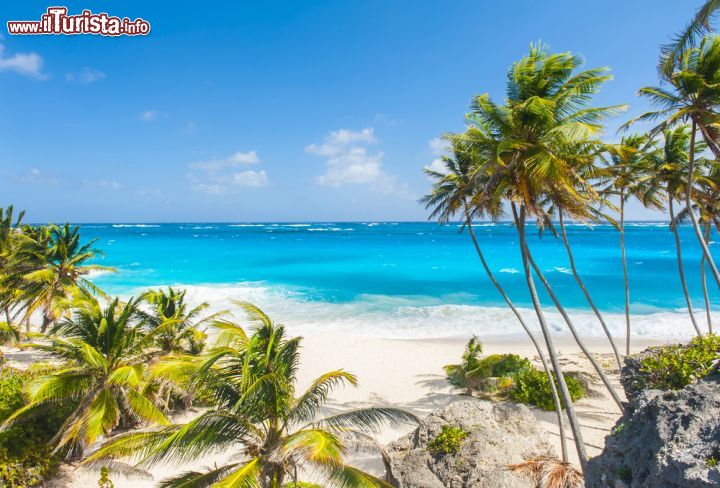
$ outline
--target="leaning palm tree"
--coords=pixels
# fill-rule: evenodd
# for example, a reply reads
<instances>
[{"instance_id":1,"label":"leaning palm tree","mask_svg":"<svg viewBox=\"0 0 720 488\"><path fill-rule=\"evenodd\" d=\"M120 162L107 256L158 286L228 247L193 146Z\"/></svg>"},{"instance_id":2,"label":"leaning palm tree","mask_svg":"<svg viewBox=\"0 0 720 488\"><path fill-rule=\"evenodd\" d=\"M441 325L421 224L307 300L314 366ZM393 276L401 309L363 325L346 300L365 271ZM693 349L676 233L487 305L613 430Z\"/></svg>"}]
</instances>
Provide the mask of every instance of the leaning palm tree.
<instances>
[{"instance_id":1,"label":"leaning palm tree","mask_svg":"<svg viewBox=\"0 0 720 488\"><path fill-rule=\"evenodd\" d=\"M55 451L65 451L70 458L83 454L98 438L109 435L117 426L130 427L141 423L167 425L169 421L142 392L146 381L146 342L143 334L136 302L132 300L123 304L116 299L104 308L96 300L78 304L72 318L57 324L46 342L33 343L25 346L45 353L61 363L58 370L31 381L26 387L27 405L14 412L2 425L3 430L20 421L31 422L33 414L39 410L70 405L74 408L51 441L55 446Z\"/></svg>"},{"instance_id":2,"label":"leaning palm tree","mask_svg":"<svg viewBox=\"0 0 720 488\"><path fill-rule=\"evenodd\" d=\"M87 297L95 295L103 296L103 292L86 277L91 271L114 271L114 268L90 263L102 254L94 246L96 239L83 244L80 240L79 228L66 224L62 226L51 226L47 228L46 240L32 242L24 248L24 254L37 263L31 270L21 273L24 284L24 295L29 304L27 308L27 316L39 309L42 313L41 333L45 333L50 325L63 315L68 315L69 311L67 306L68 300L74 295L81 294Z\"/></svg>"},{"instance_id":3,"label":"leaning palm tree","mask_svg":"<svg viewBox=\"0 0 720 488\"><path fill-rule=\"evenodd\" d=\"M624 304L626 329L625 354L630 355L631 337L630 291L625 240L625 211L626 203L631 199L636 199L647 207L658 209L661 205L657 189L652 183L652 164L650 156L654 150L654 142L646 135L636 135L624 136L619 144L606 146L606 150L603 159L607 166L607 178L601 179L599 192L601 196L618 198L618 221L610 221L619 230L619 240L624 282Z\"/></svg>"},{"instance_id":4,"label":"leaning palm tree","mask_svg":"<svg viewBox=\"0 0 720 488\"><path fill-rule=\"evenodd\" d=\"M692 192L696 163L695 142L698 129L716 159L720 158L720 115L717 110L720 106L720 60L720 36L705 37L696 47L689 47L678 54L678 60L671 73L662 73L662 79L669 87L644 87L638 93L647 98L659 108L657 110L644 113L628 122L626 126L639 121L660 121L650 132L651 136L658 135L668 128L689 122L691 127L686 190L684 197L686 207L690 210L688 214L697 238L718 287L720 287L720 273L705 241L697 217L693 211Z\"/></svg>"},{"instance_id":5,"label":"leaning palm tree","mask_svg":"<svg viewBox=\"0 0 720 488\"><path fill-rule=\"evenodd\" d=\"M668 209L670 217L670 229L673 234L675 243L679 277L692 325L698 335L702 335L694 313L692 301L688 291L683 263L681 242L678 228L679 222L678 216L675 210L674 201L682 198L686 191L685 186L687 182L686 177L688 169L688 160L690 135L688 126L678 126L672 129L666 129L663 133L664 145L656 154L655 174L653 178L659 186L663 188L668 205ZM694 210L685 208L686 214Z\"/></svg>"},{"instance_id":6,"label":"leaning palm tree","mask_svg":"<svg viewBox=\"0 0 720 488\"><path fill-rule=\"evenodd\" d=\"M216 345L201 358L185 356L169 359L162 369L169 378L181 379L190 374L193 384L211 394L215 405L189 423L123 434L111 439L88 458L87 462L100 462L108 458L130 456L144 466L165 462L181 463L195 460L201 456L236 448L240 450L238 461L202 472L187 472L161 482L162 487L226 487L233 486L278 488L291 481L297 483L299 471L305 468L326 479L326 486L351 487L370 487L389 486L384 482L344 463L343 458L349 443L373 444L370 434L387 423L416 422L416 416L395 408L374 408L355 410L319 419L317 415L333 389L342 384L356 385L356 377L341 370L328 372L316 379L304 393L296 395L295 387L301 338L286 339L284 327L275 323L256 306L242 304L254 329L250 336L239 325L226 321L217 322L219 331Z\"/></svg>"},{"instance_id":7,"label":"leaning palm tree","mask_svg":"<svg viewBox=\"0 0 720 488\"><path fill-rule=\"evenodd\" d=\"M487 173L482 173L483 161L493 157L494 149L497 145L490 133L485 133L476 128L471 127L465 135L448 136L453 154L443 156L444 171L438 171L425 167L425 174L433 180L432 192L420 200L431 212L430 219L437 219L439 223L446 223L458 213L462 215L463 229L467 227L476 252L486 274L510 309L533 344L537 352L548 378L556 408L563 460L567 460L567 443L565 433L565 423L560 400L551 367L548 363L545 353L536 336L532 331L500 283L495 277L483 253L473 227L473 219L487 217L497 220L504 214L500 200L482 198L482 190L487 182Z\"/></svg>"},{"instance_id":8,"label":"leaning palm tree","mask_svg":"<svg viewBox=\"0 0 720 488\"><path fill-rule=\"evenodd\" d=\"M579 145L592 145L597 143L593 138L601 131L603 118L618 111L621 107L592 108L587 106L591 97L608 77L604 68L577 72L581 59L569 53L549 54L541 46L532 46L529 55L514 64L509 70L505 105L497 105L486 95L476 96L470 121L482 134L492 134L492 138L499 141L494 157L486 163L489 176L484 188L478 193L480 202L498 199L509 201L520 242L520 250L526 281L533 305L540 324L561 394L565 403L581 466L584 470L587 462L587 455L578 420L572 404L552 338L535 285L530 262L531 257L526 235L526 223L528 214L539 222L545 221L547 214L544 206L548 199L569 213L580 214L588 203L576 189L588 187L574 163L574 152Z\"/></svg>"},{"instance_id":9,"label":"leaning palm tree","mask_svg":"<svg viewBox=\"0 0 720 488\"><path fill-rule=\"evenodd\" d=\"M18 291L17 288L17 279L12 278L18 265L17 255L16 250L20 227L24 212L21 212L15 217L13 207L10 206L5 209L0 207L0 310L3 312L6 324L12 328L13 326L13 309L17 304L16 300Z\"/></svg>"}]
</instances>

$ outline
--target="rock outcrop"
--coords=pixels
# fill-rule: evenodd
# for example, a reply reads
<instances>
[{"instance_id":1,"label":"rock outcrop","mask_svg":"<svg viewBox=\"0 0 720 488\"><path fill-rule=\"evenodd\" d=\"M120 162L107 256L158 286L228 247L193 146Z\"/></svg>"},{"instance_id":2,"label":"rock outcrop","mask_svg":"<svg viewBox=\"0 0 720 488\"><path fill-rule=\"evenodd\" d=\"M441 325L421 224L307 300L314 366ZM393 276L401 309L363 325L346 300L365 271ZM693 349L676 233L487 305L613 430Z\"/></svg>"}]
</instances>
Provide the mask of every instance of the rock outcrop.
<instances>
[{"instance_id":1,"label":"rock outcrop","mask_svg":"<svg viewBox=\"0 0 720 488\"><path fill-rule=\"evenodd\" d=\"M629 400L629 407L606 440L605 448L600 455L590 460L586 474L586 487L591 488L703 488L720 486L720 377L716 376L706 378L677 391L642 390L642 380L639 376L639 358L628 358L622 373L622 382Z\"/></svg>"},{"instance_id":2,"label":"rock outcrop","mask_svg":"<svg viewBox=\"0 0 720 488\"><path fill-rule=\"evenodd\" d=\"M544 439L546 435L538 426L536 419L525 405L508 402L494 402L472 399L468 399L434 412L412 433L390 445L388 465L392 485L402 488L535 488L535 483L506 469L508 465L522 462L529 458L554 455L552 446ZM427 448L428 444L440 434L444 425L461 428L468 433L456 454L431 454Z\"/></svg>"}]
</instances>

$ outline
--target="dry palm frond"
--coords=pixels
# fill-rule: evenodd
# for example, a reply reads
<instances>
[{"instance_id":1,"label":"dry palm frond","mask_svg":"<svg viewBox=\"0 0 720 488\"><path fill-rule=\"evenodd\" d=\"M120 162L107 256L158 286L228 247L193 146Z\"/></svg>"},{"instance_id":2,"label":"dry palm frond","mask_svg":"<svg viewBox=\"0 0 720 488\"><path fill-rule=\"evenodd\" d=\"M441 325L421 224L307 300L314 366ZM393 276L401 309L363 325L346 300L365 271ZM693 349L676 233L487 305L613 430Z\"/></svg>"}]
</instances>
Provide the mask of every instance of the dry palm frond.
<instances>
[{"instance_id":1,"label":"dry palm frond","mask_svg":"<svg viewBox=\"0 0 720 488\"><path fill-rule=\"evenodd\" d=\"M580 471L569 463L563 462L557 459L545 457L533 458L521 463L507 466L507 469L527 477L537 483L537 488L582 488L584 485L583 477Z\"/></svg>"}]
</instances>

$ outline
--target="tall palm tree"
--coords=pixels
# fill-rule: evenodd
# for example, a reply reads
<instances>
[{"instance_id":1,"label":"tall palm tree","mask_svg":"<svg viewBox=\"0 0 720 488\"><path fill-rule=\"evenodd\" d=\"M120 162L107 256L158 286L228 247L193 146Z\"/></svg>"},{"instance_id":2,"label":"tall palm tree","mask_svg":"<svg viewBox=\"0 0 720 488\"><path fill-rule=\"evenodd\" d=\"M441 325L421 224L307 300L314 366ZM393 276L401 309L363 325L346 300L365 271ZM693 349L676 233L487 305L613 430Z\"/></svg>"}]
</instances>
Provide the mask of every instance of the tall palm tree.
<instances>
[{"instance_id":1,"label":"tall palm tree","mask_svg":"<svg viewBox=\"0 0 720 488\"><path fill-rule=\"evenodd\" d=\"M575 164L577 146L596 144L595 138L602 130L601 122L604 117L619 111L622 107L588 108L591 97L609 76L603 68L576 72L582 61L571 53L549 54L541 46L531 46L530 54L514 64L509 70L505 105L494 104L487 95L476 96L470 121L482 134L491 134L498 143L495 157L489 161L487 183L479 195L479 200L500 199L510 202L520 241L520 249L527 286L540 324L561 394L567 406L568 419L574 435L581 467L585 468L587 456L577 417L571 403L551 334L534 283L526 235L526 221L528 213L539 221L544 221L547 215L545 207L547 199L571 214L582 214L589 203L577 189L590 187Z\"/></svg>"},{"instance_id":2,"label":"tall palm tree","mask_svg":"<svg viewBox=\"0 0 720 488\"><path fill-rule=\"evenodd\" d=\"M17 288L17 279L12 278L17 267L17 262L16 249L20 226L25 212L21 212L15 217L13 206L10 206L5 209L0 207L0 310L2 310L7 326L13 328L13 319L12 308L16 306Z\"/></svg>"},{"instance_id":3,"label":"tall palm tree","mask_svg":"<svg viewBox=\"0 0 720 488\"><path fill-rule=\"evenodd\" d=\"M647 98L660 109L647 112L628 122L626 126L639 121L660 121L650 132L651 136L659 134L666 129L689 121L691 127L690 136L689 161L685 197L686 207L690 210L688 214L697 238L718 287L720 287L720 274L703 236L702 230L694 212L691 193L695 174L695 148L696 134L699 130L707 146L712 152L716 159L720 159L720 115L718 111L720 104L720 56L720 36L704 37L699 45L687 48L677 55L678 59L672 72L661 72L662 80L669 87L644 87L638 93Z\"/></svg>"},{"instance_id":4,"label":"tall palm tree","mask_svg":"<svg viewBox=\"0 0 720 488\"><path fill-rule=\"evenodd\" d=\"M250 336L241 326L226 321L219 324L218 343L201 358L173 358L163 371L175 377L191 374L194 382L212 394L215 405L187 424L122 434L111 439L89 458L87 462L96 462L109 457L132 456L145 466L168 461L179 463L195 460L202 455L239 447L241 451L238 461L203 472L188 472L161 482L162 487L222 487L237 486L277 488L290 481L297 482L298 471L306 467L327 478L327 486L350 487L386 487L386 483L344 463L343 458L349 442L372 444L371 432L388 423L417 421L412 414L392 408L371 408L350 411L319 419L317 413L337 386L357 383L355 376L341 370L328 372L316 379L304 393L296 395L295 387L301 338L286 339L284 327L275 323L257 307L243 304L254 331Z\"/></svg>"},{"instance_id":5,"label":"tall palm tree","mask_svg":"<svg viewBox=\"0 0 720 488\"><path fill-rule=\"evenodd\" d=\"M24 248L24 254L37 264L30 270L22 273L25 286L24 294L29 304L27 311L28 316L37 310L42 312L41 332L45 332L60 316L69 314L68 300L77 295L88 297L96 295L103 296L103 292L85 277L92 271L114 271L114 268L90 263L102 254L94 246L96 239L83 244L80 240L79 228L66 224L62 226L49 226L45 234L37 232L43 238Z\"/></svg>"},{"instance_id":6,"label":"tall palm tree","mask_svg":"<svg viewBox=\"0 0 720 488\"><path fill-rule=\"evenodd\" d=\"M663 133L664 145L657 153L657 159L654 179L664 190L667 201L670 218L670 228L673 234L676 248L676 255L680 280L689 314L693 327L698 335L702 335L695 316L691 298L688 291L683 264L681 242L678 227L680 222L674 207L674 200L682 199L686 191L688 165L689 145L691 137L689 127L685 126L678 126L672 129L666 129ZM686 213L694 212L692 208L685 208Z\"/></svg>"},{"instance_id":7,"label":"tall palm tree","mask_svg":"<svg viewBox=\"0 0 720 488\"><path fill-rule=\"evenodd\" d=\"M497 220L503 216L501 200L481 198L482 190L487 182L488 173L483 171L483 166L480 161L491 158L496 144L491 135L471 127L465 136L447 136L451 146L451 155L442 156L444 171L438 171L425 167L425 172L433 181L432 191L420 200L431 212L430 219L437 219L439 223L446 223L458 213L463 217L463 228L467 227L477 255L486 274L510 309L533 344L547 374L556 408L563 460L567 461L567 443L565 433L565 423L560 399L550 365L538 340L500 283L495 277L482 251L473 227L473 218L488 217Z\"/></svg>"},{"instance_id":8,"label":"tall palm tree","mask_svg":"<svg viewBox=\"0 0 720 488\"><path fill-rule=\"evenodd\" d=\"M71 318L57 324L47 342L29 344L25 346L41 351L60 362L60 369L30 382L26 391L29 403L12 414L1 427L6 428L21 420L32 421L32 414L40 409L64 405L74 405L74 409L53 438L56 452L67 451L68 457L76 457L86 451L99 437L109 435L118 425L133 426L138 423L167 425L170 421L142 392L146 381L147 346L136 302L121 303L116 299L104 308L96 301L88 301L75 310Z\"/></svg>"},{"instance_id":9,"label":"tall palm tree","mask_svg":"<svg viewBox=\"0 0 720 488\"><path fill-rule=\"evenodd\" d=\"M624 302L626 331L625 354L630 355L631 337L630 288L628 273L625 239L625 208L628 201L633 198L638 200L646 206L652 208L660 208L661 204L656 187L652 183L652 164L649 156L654 149L654 142L646 135L636 135L624 136L619 144L607 146L604 159L607 165L608 177L602 181L599 193L607 197L615 197L619 200L617 222L610 222L618 227L624 283Z\"/></svg>"},{"instance_id":10,"label":"tall palm tree","mask_svg":"<svg viewBox=\"0 0 720 488\"><path fill-rule=\"evenodd\" d=\"M661 55L659 67L659 71L664 74L668 74L672 73L676 66L678 59L685 50L693 45L706 34L712 31L711 22L720 8L720 0L705 0L704 4L697 10L695 15L685 28L677 34L672 41L661 48Z\"/></svg>"},{"instance_id":11,"label":"tall palm tree","mask_svg":"<svg viewBox=\"0 0 720 488\"><path fill-rule=\"evenodd\" d=\"M171 354L199 354L204 347L207 336L205 332L205 326L222 316L225 312L202 315L209 308L209 304L204 302L194 307L190 306L185 300L187 290L177 290L170 287L165 289L150 290L141 295L140 300L148 305L150 309L145 318L145 325L153 339L159 356Z\"/></svg>"}]
</instances>

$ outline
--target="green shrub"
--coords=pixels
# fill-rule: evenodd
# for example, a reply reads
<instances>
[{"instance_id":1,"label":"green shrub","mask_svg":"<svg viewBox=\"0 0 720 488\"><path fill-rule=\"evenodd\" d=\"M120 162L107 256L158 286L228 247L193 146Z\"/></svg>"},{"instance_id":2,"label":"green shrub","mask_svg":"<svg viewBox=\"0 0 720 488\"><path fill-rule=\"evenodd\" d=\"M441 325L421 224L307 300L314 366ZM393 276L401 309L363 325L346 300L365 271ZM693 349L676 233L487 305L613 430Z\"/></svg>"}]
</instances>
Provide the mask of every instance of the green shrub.
<instances>
[{"instance_id":1,"label":"green shrub","mask_svg":"<svg viewBox=\"0 0 720 488\"><path fill-rule=\"evenodd\" d=\"M496 354L488 356L480 361L480 367L487 372L486 377L508 377L525 370L533 368L529 360L514 354Z\"/></svg>"},{"instance_id":2,"label":"green shrub","mask_svg":"<svg viewBox=\"0 0 720 488\"><path fill-rule=\"evenodd\" d=\"M720 358L720 336L714 335L707 335L703 337L696 337L686 344L662 346L653 349L653 353L642 359L640 371L643 376L643 387L651 389L671 390L680 389L705 376L711 372L714 361Z\"/></svg>"},{"instance_id":3,"label":"green shrub","mask_svg":"<svg viewBox=\"0 0 720 488\"><path fill-rule=\"evenodd\" d=\"M508 395L514 400L522 403L535 405L545 410L550 411L555 410L555 405L548 377L546 372L533 368L522 371L513 376L514 384ZM585 395L585 391L581 383L575 378L567 374L563 374L573 403Z\"/></svg>"},{"instance_id":4,"label":"green shrub","mask_svg":"<svg viewBox=\"0 0 720 488\"><path fill-rule=\"evenodd\" d=\"M468 433L462 429L454 426L444 425L440 434L427 445L427 450L434 455L440 455L449 454L453 455L458 452L463 441L468 435Z\"/></svg>"},{"instance_id":5,"label":"green shrub","mask_svg":"<svg viewBox=\"0 0 720 488\"><path fill-rule=\"evenodd\" d=\"M54 471L59 462L59 457L52 454L52 450L47 444L66 416L61 408L38 413L30 422L19 424L0 432L0 486L11 488L29 487L39 485ZM23 390L25 383L41 373L48 372L39 367L26 371L5 367L0 370L0 422L3 421L17 409L25 405Z\"/></svg>"}]
</instances>

